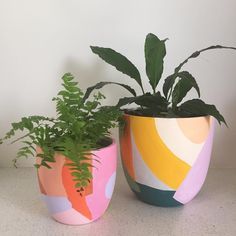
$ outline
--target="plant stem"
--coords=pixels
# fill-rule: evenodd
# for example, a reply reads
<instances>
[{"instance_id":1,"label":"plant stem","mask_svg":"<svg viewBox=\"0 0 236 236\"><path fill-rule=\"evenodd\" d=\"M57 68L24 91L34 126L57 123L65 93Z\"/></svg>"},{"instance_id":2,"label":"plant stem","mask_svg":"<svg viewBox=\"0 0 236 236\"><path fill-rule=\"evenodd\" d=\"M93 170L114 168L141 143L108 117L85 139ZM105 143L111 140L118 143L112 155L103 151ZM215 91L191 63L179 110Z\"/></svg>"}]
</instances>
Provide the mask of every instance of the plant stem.
<instances>
[{"instance_id":1,"label":"plant stem","mask_svg":"<svg viewBox=\"0 0 236 236\"><path fill-rule=\"evenodd\" d=\"M18 138L10 143L11 144L13 144L26 137L33 133L34 132L30 132L25 135Z\"/></svg>"},{"instance_id":2,"label":"plant stem","mask_svg":"<svg viewBox=\"0 0 236 236\"><path fill-rule=\"evenodd\" d=\"M142 93L145 94L145 92L143 88L142 84L140 85L141 87Z\"/></svg>"}]
</instances>

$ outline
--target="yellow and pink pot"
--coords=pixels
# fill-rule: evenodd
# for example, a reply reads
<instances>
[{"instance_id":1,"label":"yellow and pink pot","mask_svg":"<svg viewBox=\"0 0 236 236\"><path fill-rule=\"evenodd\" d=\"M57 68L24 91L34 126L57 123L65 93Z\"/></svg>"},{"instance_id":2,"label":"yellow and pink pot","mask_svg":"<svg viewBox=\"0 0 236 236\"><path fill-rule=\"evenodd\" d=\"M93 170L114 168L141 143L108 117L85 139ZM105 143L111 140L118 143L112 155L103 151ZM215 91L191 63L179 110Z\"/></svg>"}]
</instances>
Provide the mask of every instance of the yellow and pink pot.
<instances>
[{"instance_id":1,"label":"yellow and pink pot","mask_svg":"<svg viewBox=\"0 0 236 236\"><path fill-rule=\"evenodd\" d=\"M214 131L214 125L215 121L213 117L207 116L188 118L162 118L146 117L124 114L125 126L120 132L120 143L123 169L128 183L131 189L137 196L140 200L153 205L168 207L177 206L185 204L192 200L200 190L206 177L210 161Z\"/></svg>"},{"instance_id":2,"label":"yellow and pink pot","mask_svg":"<svg viewBox=\"0 0 236 236\"><path fill-rule=\"evenodd\" d=\"M103 214L108 207L110 200L112 196L116 177L117 155L117 148L114 142L111 145L91 152L99 159L99 164L97 161L93 160L91 164L97 168L91 168L93 177L90 183L83 192L82 197L75 187L75 183L68 166L64 165L70 161L65 156L58 154L55 155L56 163L47 163L53 168L49 169L42 166L38 170L38 178L40 190L43 199L52 217L57 221L64 224L73 225L80 225L89 223L96 220L103 215ZM39 148L37 152L41 152Z\"/></svg>"}]
</instances>

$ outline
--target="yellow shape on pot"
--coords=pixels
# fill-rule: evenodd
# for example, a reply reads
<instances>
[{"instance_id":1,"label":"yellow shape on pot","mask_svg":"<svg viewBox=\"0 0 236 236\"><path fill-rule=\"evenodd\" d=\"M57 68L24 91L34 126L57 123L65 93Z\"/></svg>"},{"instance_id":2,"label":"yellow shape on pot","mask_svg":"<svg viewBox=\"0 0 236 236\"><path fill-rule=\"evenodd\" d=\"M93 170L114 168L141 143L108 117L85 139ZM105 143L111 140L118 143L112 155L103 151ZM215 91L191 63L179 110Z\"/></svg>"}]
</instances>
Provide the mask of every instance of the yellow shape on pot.
<instances>
[{"instance_id":1,"label":"yellow shape on pot","mask_svg":"<svg viewBox=\"0 0 236 236\"><path fill-rule=\"evenodd\" d=\"M130 123L135 142L141 156L148 167L153 174L167 185L173 189L177 189L185 178L187 174L192 167L186 163L172 153L164 143L161 139L157 132L155 122L155 118L147 117L130 116Z\"/></svg>"}]
</instances>

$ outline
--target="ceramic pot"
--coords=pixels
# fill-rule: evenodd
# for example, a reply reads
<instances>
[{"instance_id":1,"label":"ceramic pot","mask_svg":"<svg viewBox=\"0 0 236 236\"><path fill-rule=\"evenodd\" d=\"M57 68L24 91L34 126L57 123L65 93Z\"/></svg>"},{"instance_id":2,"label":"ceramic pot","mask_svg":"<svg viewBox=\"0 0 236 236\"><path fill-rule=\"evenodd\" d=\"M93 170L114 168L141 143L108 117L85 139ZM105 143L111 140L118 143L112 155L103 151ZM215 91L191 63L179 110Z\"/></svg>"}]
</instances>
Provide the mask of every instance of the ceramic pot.
<instances>
[{"instance_id":1,"label":"ceramic pot","mask_svg":"<svg viewBox=\"0 0 236 236\"><path fill-rule=\"evenodd\" d=\"M53 169L49 169L43 166L38 169L38 180L42 197L52 217L57 221L64 224L73 225L80 225L92 222L99 218L104 213L108 206L113 192L116 177L117 155L117 148L114 142L111 145L91 152L99 159L99 163L94 160L90 163L96 167L91 169L93 177L90 184L85 189L81 197L75 186L75 182L72 180L71 171L65 164L70 161L62 155L58 154L55 155L56 163L48 163ZM40 157L36 162L40 163ZM37 152L41 152L39 148Z\"/></svg>"},{"instance_id":2,"label":"ceramic pot","mask_svg":"<svg viewBox=\"0 0 236 236\"><path fill-rule=\"evenodd\" d=\"M131 189L137 196L140 200L153 205L168 207L182 205L187 203L194 198L201 188L206 177L210 161L213 140L215 119L213 117L207 116L188 118L162 118L146 117L130 115L124 115L125 126L120 132L120 139L122 162L124 173Z\"/></svg>"}]
</instances>

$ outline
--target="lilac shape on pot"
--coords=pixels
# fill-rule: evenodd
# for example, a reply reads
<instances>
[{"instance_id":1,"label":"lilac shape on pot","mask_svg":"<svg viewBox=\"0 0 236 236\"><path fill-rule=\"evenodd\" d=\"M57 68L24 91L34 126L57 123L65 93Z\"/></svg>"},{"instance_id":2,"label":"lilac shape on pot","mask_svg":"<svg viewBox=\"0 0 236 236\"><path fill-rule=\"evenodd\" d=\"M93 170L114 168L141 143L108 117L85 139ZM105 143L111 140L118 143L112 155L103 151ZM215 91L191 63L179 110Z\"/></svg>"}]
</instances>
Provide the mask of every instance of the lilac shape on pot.
<instances>
[{"instance_id":1,"label":"lilac shape on pot","mask_svg":"<svg viewBox=\"0 0 236 236\"><path fill-rule=\"evenodd\" d=\"M47 206L48 209L51 214L56 214L54 213L62 212L68 210L72 208L72 204L70 202L66 197L55 196L50 196L42 195L42 197Z\"/></svg>"},{"instance_id":2,"label":"lilac shape on pot","mask_svg":"<svg viewBox=\"0 0 236 236\"><path fill-rule=\"evenodd\" d=\"M212 126L211 124L211 129L204 146L199 154L199 156L196 161L187 175L185 179L177 190L173 197L176 200L182 203L182 204L186 204L187 203L195 197L200 190L205 180L208 171L211 155L213 140L214 134L215 122L214 120Z\"/></svg>"}]
</instances>

